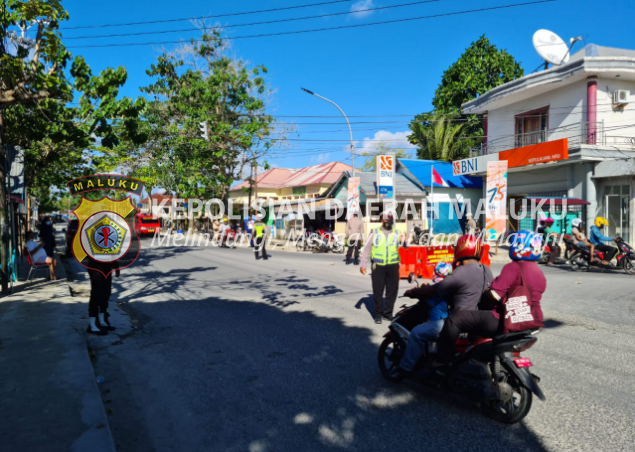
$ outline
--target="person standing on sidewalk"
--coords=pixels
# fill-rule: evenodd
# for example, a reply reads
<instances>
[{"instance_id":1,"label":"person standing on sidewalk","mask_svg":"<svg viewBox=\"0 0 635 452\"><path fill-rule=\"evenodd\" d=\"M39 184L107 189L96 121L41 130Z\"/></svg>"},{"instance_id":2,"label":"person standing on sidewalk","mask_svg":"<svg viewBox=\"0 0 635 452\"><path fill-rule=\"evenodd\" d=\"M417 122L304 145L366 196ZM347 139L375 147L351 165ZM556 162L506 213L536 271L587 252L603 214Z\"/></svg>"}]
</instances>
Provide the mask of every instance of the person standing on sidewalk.
<instances>
[{"instance_id":1,"label":"person standing on sidewalk","mask_svg":"<svg viewBox=\"0 0 635 452\"><path fill-rule=\"evenodd\" d=\"M89 325L86 332L97 335L107 335L109 331L113 331L116 329L109 323L108 304L112 287L112 277L114 272L116 278L120 276L119 266L117 262L105 263L95 261L90 264L95 268L89 268L88 273L90 278L91 286L90 296L88 309L89 313Z\"/></svg>"},{"instance_id":2,"label":"person standing on sidewalk","mask_svg":"<svg viewBox=\"0 0 635 452\"><path fill-rule=\"evenodd\" d=\"M374 316L376 324L382 324L382 316L388 320L392 320L393 307L398 293L399 283L400 255L399 256L400 241L407 248L407 244L399 233L393 230L394 222L394 217L392 213L386 211L382 216L382 227L372 231L363 250L360 269L361 275L366 275L369 254L372 262L372 271L371 275L374 298ZM384 290L386 294L385 304L383 302Z\"/></svg>"},{"instance_id":3,"label":"person standing on sidewalk","mask_svg":"<svg viewBox=\"0 0 635 452\"><path fill-rule=\"evenodd\" d=\"M359 265L359 257L361 244L364 236L364 226L363 221L356 211L347 222L345 233L348 243L348 248L346 258L346 265L349 265L354 251L354 265Z\"/></svg>"},{"instance_id":4,"label":"person standing on sidewalk","mask_svg":"<svg viewBox=\"0 0 635 452\"><path fill-rule=\"evenodd\" d=\"M260 259L259 258L259 251L261 251L262 259L267 260L268 258L265 247L267 236L267 229L266 224L262 221L263 219L262 215L258 214L256 217L256 221L253 226L254 246L254 251L256 260Z\"/></svg>"}]
</instances>

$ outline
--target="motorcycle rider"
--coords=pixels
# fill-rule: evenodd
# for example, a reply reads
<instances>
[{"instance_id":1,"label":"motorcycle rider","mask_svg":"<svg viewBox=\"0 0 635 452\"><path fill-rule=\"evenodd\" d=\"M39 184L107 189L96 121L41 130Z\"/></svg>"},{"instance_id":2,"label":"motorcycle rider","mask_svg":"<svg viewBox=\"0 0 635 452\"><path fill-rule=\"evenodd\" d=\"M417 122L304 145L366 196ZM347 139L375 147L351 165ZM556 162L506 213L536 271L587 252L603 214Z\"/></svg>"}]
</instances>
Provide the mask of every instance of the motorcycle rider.
<instances>
[{"instance_id":1,"label":"motorcycle rider","mask_svg":"<svg viewBox=\"0 0 635 452\"><path fill-rule=\"evenodd\" d=\"M448 307L446 302L441 296L436 296L427 300L429 306L428 321L417 326L411 331L405 353L399 364L399 369L406 373L411 372L426 350L426 346L429 341L435 341L439 336L444 324L444 320L447 316ZM445 262L440 262L435 268L435 277L432 283L438 283L444 279L452 273L452 266Z\"/></svg>"},{"instance_id":2,"label":"motorcycle rider","mask_svg":"<svg viewBox=\"0 0 635 452\"><path fill-rule=\"evenodd\" d=\"M576 243L580 248L589 248L589 263L600 263L607 264L607 261L601 261L595 257L595 246L590 242L589 242L584 233L584 225L583 221L579 218L575 218L570 221L572 226L571 231L577 242Z\"/></svg>"},{"instance_id":3,"label":"motorcycle rider","mask_svg":"<svg viewBox=\"0 0 635 452\"><path fill-rule=\"evenodd\" d=\"M489 268L479 262L483 251L483 243L479 238L473 235L464 235L456 242L454 252L453 273L442 281L434 285L426 285L406 291L405 296L413 298L429 298L435 296L440 296L446 300L450 309L450 313L440 334L439 340L440 344L439 357L445 359L452 357L456 338L461 331L473 332L483 336L494 335L498 329L499 320L489 311L479 311L478 306L481 300L483 292L490 287L491 282L494 278Z\"/></svg>"},{"instance_id":4,"label":"motorcycle rider","mask_svg":"<svg viewBox=\"0 0 635 452\"><path fill-rule=\"evenodd\" d=\"M613 241L614 239L603 235L601 231L604 225L608 227L609 224L606 218L602 217L596 217L594 224L590 229L589 241L593 244L598 251L604 252L605 260L606 262L610 263L618 251L615 247L602 243L608 241Z\"/></svg>"},{"instance_id":5,"label":"motorcycle rider","mask_svg":"<svg viewBox=\"0 0 635 452\"><path fill-rule=\"evenodd\" d=\"M561 249L555 237L556 234L553 230L554 218L544 218L544 226L541 231L537 231L542 234L544 243L549 246L551 250L547 264L547 265L551 266L555 265L560 257L561 253Z\"/></svg>"},{"instance_id":6,"label":"motorcycle rider","mask_svg":"<svg viewBox=\"0 0 635 452\"><path fill-rule=\"evenodd\" d=\"M511 292L522 284L531 287L532 302L539 303L546 288L546 279L536 262L541 257L542 249L542 237L532 231L522 230L513 235L508 257L513 261L504 266L499 276L492 281L490 289L493 293L489 303L480 303L478 314L473 311L466 311L452 312L448 317L439 338L439 360L432 365L440 365L450 360L454 353L454 346L460 333L469 333L485 337L493 336L502 332L503 322L501 316L503 312L503 306ZM538 320L542 321L542 311L539 310L540 316Z\"/></svg>"},{"instance_id":7,"label":"motorcycle rider","mask_svg":"<svg viewBox=\"0 0 635 452\"><path fill-rule=\"evenodd\" d=\"M363 251L360 266L360 273L365 276L367 272L367 265L370 255L372 263L372 285L374 297L374 316L376 324L382 324L382 316L388 320L392 320L393 307L398 293L399 282L400 258L399 249L401 244L405 248L409 245L398 232L393 230L394 218L392 212L383 212L382 217L382 227L374 230L370 233ZM384 290L386 294L385 305L383 301Z\"/></svg>"}]
</instances>

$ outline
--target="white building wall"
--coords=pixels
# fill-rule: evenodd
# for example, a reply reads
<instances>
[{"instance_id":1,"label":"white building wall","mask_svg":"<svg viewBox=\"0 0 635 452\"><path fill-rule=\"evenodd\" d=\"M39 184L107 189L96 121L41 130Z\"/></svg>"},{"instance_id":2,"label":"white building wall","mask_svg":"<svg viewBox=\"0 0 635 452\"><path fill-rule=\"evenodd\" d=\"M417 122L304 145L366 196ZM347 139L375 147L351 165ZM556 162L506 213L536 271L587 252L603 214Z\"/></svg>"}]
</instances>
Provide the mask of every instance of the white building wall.
<instances>
[{"instance_id":1,"label":"white building wall","mask_svg":"<svg viewBox=\"0 0 635 452\"><path fill-rule=\"evenodd\" d=\"M547 106L549 106L548 128L551 129L579 123L586 120L586 81L580 81L566 86L559 86L548 92L488 112L488 142L503 137L513 136L515 132L515 116L522 113Z\"/></svg>"},{"instance_id":2,"label":"white building wall","mask_svg":"<svg viewBox=\"0 0 635 452\"><path fill-rule=\"evenodd\" d=\"M608 79L602 78L597 80L597 118L598 122L603 122L606 136L606 144L625 146L631 144L629 137L635 137L635 81L628 81L617 78ZM630 90L631 94L631 102L620 107L612 105L612 101L614 92L621 89Z\"/></svg>"}]
</instances>

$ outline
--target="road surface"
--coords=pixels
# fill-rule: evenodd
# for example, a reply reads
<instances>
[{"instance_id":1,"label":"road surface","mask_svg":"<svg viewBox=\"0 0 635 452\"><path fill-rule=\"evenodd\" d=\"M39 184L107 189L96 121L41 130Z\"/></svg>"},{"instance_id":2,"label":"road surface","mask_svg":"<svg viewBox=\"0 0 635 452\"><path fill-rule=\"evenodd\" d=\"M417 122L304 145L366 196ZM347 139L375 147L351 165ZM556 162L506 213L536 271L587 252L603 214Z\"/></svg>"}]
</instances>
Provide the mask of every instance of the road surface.
<instances>
[{"instance_id":1,"label":"road surface","mask_svg":"<svg viewBox=\"0 0 635 452\"><path fill-rule=\"evenodd\" d=\"M370 278L360 275L357 267L343 265L342 255L321 255L273 250L270 261L256 261L250 249L225 249L198 247L151 248L149 240L144 240L141 258L116 281L113 301L122 303L136 329L120 342L97 351L96 369L105 379L102 390L106 405L111 408L110 424L119 452L208 451L246 452L407 451L632 451L635 409L635 371L632 364L635 353L635 278L622 273L574 273L563 268L544 268L549 286L542 303L547 325L535 346L523 355L531 358L548 401L535 400L528 418L514 426L502 425L483 416L474 404L460 397L410 383L392 384L382 380L377 365L377 348L388 325L374 325L371 314ZM502 265L492 264L496 276ZM402 281L401 293L409 283Z\"/></svg>"}]
</instances>

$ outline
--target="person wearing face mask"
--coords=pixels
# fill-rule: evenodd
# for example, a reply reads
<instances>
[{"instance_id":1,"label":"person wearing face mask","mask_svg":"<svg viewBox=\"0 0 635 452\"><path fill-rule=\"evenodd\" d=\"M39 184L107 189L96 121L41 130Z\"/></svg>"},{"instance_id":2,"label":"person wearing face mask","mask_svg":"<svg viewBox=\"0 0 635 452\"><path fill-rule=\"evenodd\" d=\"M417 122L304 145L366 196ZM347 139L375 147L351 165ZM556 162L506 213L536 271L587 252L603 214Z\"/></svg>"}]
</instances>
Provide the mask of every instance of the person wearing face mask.
<instances>
[{"instance_id":1,"label":"person wearing face mask","mask_svg":"<svg viewBox=\"0 0 635 452\"><path fill-rule=\"evenodd\" d=\"M372 271L371 275L374 298L374 316L376 324L382 324L382 316L388 320L392 320L393 307L398 293L400 261L399 248L402 242L405 248L407 245L400 234L393 230L394 222L394 217L392 213L386 211L382 216L382 227L371 231L361 257L360 269L361 275L366 275L369 256L372 262ZM383 299L384 291L386 295L385 304Z\"/></svg>"}]
</instances>

